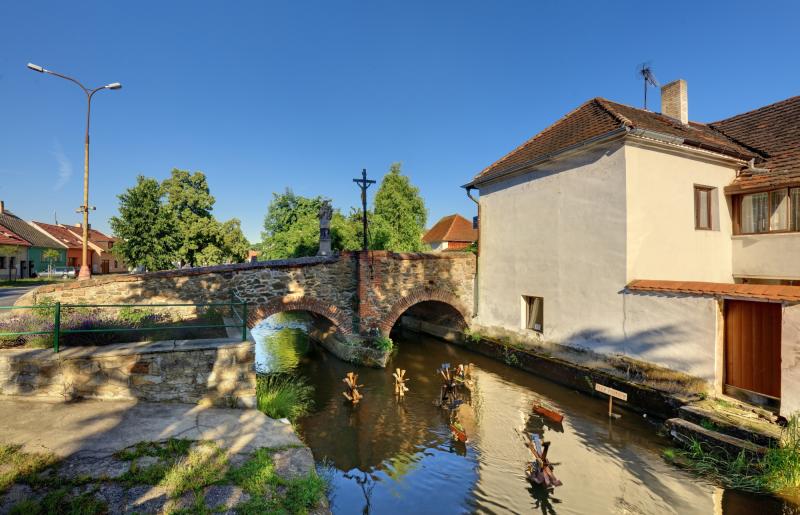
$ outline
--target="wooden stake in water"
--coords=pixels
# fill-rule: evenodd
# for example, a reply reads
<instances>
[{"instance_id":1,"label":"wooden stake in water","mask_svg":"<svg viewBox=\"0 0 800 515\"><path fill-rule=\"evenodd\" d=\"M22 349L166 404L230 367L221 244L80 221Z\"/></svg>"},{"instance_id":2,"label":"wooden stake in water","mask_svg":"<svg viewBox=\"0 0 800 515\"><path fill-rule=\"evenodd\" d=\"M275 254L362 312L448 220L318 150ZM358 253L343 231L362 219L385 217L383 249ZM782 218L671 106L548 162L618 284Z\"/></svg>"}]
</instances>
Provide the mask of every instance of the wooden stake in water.
<instances>
[{"instance_id":1,"label":"wooden stake in water","mask_svg":"<svg viewBox=\"0 0 800 515\"><path fill-rule=\"evenodd\" d=\"M347 385L348 391L343 392L344 396L355 405L364 397L357 389L364 386L357 384L358 375L352 372L348 372L346 376L342 381Z\"/></svg>"},{"instance_id":2,"label":"wooden stake in water","mask_svg":"<svg viewBox=\"0 0 800 515\"><path fill-rule=\"evenodd\" d=\"M402 370L398 367L393 374L395 381L395 394L400 397L403 397L406 391L409 391L409 389L406 385L407 379L404 377L407 370Z\"/></svg>"}]
</instances>

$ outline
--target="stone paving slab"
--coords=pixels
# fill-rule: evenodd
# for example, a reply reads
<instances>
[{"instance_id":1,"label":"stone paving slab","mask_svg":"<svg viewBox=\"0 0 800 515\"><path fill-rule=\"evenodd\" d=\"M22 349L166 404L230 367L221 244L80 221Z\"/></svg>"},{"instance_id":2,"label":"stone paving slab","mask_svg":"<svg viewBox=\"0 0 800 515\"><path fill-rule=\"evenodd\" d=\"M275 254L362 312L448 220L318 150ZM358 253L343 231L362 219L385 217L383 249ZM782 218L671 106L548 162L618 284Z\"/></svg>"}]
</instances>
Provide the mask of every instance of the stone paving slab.
<instances>
[{"instance_id":1,"label":"stone paving slab","mask_svg":"<svg viewBox=\"0 0 800 515\"><path fill-rule=\"evenodd\" d=\"M60 457L76 455L100 458L143 441L160 441L171 437L195 440L211 440L230 453L250 453L259 448L303 445L290 425L271 419L255 409L234 409L205 407L192 404L166 403L151 403L132 401L98 401L90 400L71 403L1 399L0 405L0 438L5 443L22 445L26 452L51 452Z\"/></svg>"}]
</instances>

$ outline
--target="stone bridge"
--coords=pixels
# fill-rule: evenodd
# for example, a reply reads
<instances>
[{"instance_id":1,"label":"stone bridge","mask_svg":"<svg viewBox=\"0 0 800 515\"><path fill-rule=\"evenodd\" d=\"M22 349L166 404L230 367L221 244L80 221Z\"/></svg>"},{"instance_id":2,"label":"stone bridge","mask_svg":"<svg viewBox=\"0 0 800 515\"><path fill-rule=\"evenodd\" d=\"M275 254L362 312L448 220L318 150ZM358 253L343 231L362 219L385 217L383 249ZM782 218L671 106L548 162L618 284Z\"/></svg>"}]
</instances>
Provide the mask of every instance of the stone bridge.
<instances>
[{"instance_id":1,"label":"stone bridge","mask_svg":"<svg viewBox=\"0 0 800 515\"><path fill-rule=\"evenodd\" d=\"M345 252L338 256L302 258L158 272L133 275L98 276L88 281L65 283L40 287L19 299L17 305L29 305L44 296L64 303L121 304L229 302L233 296L248 303L248 321L250 328L271 315L285 311L304 310L324 317L337 326L340 333L350 337L370 337L379 334L388 334L399 317L407 310L420 303L444 304L459 314L459 323L466 327L472 316L476 261L474 255L467 253L431 253L405 254L383 251Z\"/></svg>"}]
</instances>

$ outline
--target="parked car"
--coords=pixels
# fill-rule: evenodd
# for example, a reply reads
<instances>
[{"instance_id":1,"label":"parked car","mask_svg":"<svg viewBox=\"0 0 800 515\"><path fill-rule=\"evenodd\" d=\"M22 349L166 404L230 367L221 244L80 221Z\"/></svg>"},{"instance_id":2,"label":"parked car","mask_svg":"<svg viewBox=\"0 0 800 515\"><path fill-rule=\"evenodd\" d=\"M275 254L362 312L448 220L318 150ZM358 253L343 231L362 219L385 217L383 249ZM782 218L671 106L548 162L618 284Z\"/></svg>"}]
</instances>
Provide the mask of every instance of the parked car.
<instances>
[{"instance_id":1,"label":"parked car","mask_svg":"<svg viewBox=\"0 0 800 515\"><path fill-rule=\"evenodd\" d=\"M49 270L45 270L38 272L38 277L57 278L59 277L63 279L72 278L76 278L76 273L74 267L54 267Z\"/></svg>"}]
</instances>

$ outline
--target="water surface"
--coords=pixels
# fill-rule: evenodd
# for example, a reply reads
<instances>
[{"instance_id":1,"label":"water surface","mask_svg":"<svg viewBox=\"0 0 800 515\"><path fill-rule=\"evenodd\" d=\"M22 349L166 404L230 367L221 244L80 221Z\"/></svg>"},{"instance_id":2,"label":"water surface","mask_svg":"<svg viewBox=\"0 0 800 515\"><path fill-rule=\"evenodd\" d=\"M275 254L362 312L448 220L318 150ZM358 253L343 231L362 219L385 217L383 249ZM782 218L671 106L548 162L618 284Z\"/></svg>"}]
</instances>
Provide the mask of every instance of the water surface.
<instances>
[{"instance_id":1,"label":"water surface","mask_svg":"<svg viewBox=\"0 0 800 515\"><path fill-rule=\"evenodd\" d=\"M370 513L510 513L575 514L598 513L649 514L747 514L799 513L795 507L768 497L753 496L720 489L666 463L660 454L671 442L658 434L657 424L629 411L619 420L608 420L606 400L584 395L480 355L430 337L412 334L393 335L399 348L386 371L346 364L307 340L302 319L284 315L253 331L259 340L257 358L262 367L273 371L291 369L306 377L315 387L315 411L298 422L298 430L318 460L328 463L333 483L332 509L335 514ZM466 444L453 441L448 428L449 412L433 404L442 386L435 371L444 363L472 363L475 388L455 414L470 438ZM530 456L518 432L536 432L552 443L549 458L558 464L554 472L564 485L551 491L530 485L523 473ZM345 401L342 379L349 370L358 373L364 398L356 407ZM564 424L552 424L531 413L531 404L538 399L546 400L565 415ZM410 390L401 401L395 397L391 369L405 368Z\"/></svg>"}]
</instances>

